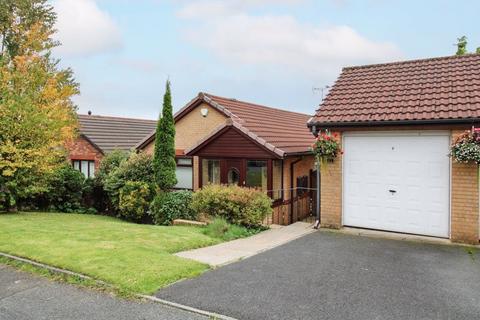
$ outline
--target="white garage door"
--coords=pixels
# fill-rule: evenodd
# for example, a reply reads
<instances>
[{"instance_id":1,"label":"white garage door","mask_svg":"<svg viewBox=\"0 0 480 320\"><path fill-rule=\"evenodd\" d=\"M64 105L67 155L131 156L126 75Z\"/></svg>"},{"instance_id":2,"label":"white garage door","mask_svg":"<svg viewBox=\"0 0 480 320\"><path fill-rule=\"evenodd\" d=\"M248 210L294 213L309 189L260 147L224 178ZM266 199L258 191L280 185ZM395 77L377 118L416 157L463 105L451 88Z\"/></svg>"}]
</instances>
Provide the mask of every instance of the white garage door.
<instances>
[{"instance_id":1,"label":"white garage door","mask_svg":"<svg viewBox=\"0 0 480 320\"><path fill-rule=\"evenodd\" d=\"M448 156L449 150L449 137L448 133L429 134L425 133L408 134L370 133L372 134L345 135L344 142L344 211L343 215L344 225L442 237L449 237L449 193L450 161Z\"/></svg>"}]
</instances>

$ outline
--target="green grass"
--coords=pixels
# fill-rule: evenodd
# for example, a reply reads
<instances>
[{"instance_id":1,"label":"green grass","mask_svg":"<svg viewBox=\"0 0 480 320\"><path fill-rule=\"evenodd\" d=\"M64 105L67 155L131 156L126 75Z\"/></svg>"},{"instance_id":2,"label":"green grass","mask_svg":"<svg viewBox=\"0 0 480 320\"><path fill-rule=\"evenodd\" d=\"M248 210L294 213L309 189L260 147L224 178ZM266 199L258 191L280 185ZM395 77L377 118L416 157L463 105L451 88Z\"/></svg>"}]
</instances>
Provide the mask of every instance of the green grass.
<instances>
[{"instance_id":1,"label":"green grass","mask_svg":"<svg viewBox=\"0 0 480 320\"><path fill-rule=\"evenodd\" d=\"M226 241L228 241L240 238L248 237L252 235L257 234L265 229L259 228L246 228L241 226L229 224L225 219L221 218L215 218L209 225L204 228L203 233L208 236Z\"/></svg>"},{"instance_id":2,"label":"green grass","mask_svg":"<svg viewBox=\"0 0 480 320\"><path fill-rule=\"evenodd\" d=\"M196 276L208 269L207 265L174 256L175 252L212 245L222 241L219 239L205 235L201 227L175 226L169 227L133 224L109 217L89 215L54 213L15 213L13 214L0 214L0 251L27 258L40 262L84 274L114 285L119 291L150 294L162 287L178 280Z\"/></svg>"}]
</instances>

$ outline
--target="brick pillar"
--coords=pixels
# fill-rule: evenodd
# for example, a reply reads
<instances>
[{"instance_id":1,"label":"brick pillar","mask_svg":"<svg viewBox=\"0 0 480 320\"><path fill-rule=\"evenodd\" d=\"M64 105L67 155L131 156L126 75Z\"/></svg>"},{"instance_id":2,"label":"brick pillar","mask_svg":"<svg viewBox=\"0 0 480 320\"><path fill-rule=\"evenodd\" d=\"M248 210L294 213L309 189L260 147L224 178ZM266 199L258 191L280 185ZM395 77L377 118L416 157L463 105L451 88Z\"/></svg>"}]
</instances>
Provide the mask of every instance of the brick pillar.
<instances>
[{"instance_id":1,"label":"brick pillar","mask_svg":"<svg viewBox=\"0 0 480 320\"><path fill-rule=\"evenodd\" d=\"M332 162L322 164L321 177L321 208L320 212L321 218L321 226L324 227L339 229L342 225L342 156L340 155ZM341 134L338 132L340 140L341 142Z\"/></svg>"},{"instance_id":2,"label":"brick pillar","mask_svg":"<svg viewBox=\"0 0 480 320\"><path fill-rule=\"evenodd\" d=\"M451 241L473 244L478 244L479 240L479 194L478 177L477 173L478 167L476 164L466 164L456 163L453 159L452 163L451 186ZM452 135L453 139L464 131L453 131Z\"/></svg>"}]
</instances>

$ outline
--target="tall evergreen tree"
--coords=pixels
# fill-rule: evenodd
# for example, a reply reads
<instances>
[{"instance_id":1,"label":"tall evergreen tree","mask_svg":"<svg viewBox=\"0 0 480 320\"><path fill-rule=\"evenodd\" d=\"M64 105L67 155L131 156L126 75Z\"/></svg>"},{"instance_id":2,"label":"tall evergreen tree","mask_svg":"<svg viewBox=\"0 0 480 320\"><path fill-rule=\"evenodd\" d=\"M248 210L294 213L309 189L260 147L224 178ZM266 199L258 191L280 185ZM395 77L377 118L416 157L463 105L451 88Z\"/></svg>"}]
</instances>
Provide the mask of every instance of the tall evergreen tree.
<instances>
[{"instance_id":1,"label":"tall evergreen tree","mask_svg":"<svg viewBox=\"0 0 480 320\"><path fill-rule=\"evenodd\" d=\"M175 125L173 115L170 85L170 81L167 79L166 87L166 91L164 96L162 114L158 121L155 140L155 144L153 165L155 173L155 180L159 189L163 191L167 191L173 188L177 182L175 170L176 170L175 151Z\"/></svg>"}]
</instances>

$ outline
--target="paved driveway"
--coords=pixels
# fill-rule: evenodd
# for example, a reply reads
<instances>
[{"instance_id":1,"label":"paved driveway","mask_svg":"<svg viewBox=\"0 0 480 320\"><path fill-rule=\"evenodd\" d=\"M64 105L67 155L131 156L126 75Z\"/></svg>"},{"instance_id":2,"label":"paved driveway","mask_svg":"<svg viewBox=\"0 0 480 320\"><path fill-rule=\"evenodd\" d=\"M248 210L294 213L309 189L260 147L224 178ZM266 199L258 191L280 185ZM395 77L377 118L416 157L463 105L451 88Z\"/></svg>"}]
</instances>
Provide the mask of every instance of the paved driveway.
<instances>
[{"instance_id":1,"label":"paved driveway","mask_svg":"<svg viewBox=\"0 0 480 320\"><path fill-rule=\"evenodd\" d=\"M0 320L52 320L56 319L67 320L92 320L112 319L119 320L162 320L207 319L198 315L154 303L145 303L123 300L101 293L51 281L25 273L16 271L9 267L0 264Z\"/></svg>"},{"instance_id":2,"label":"paved driveway","mask_svg":"<svg viewBox=\"0 0 480 320\"><path fill-rule=\"evenodd\" d=\"M160 291L156 296L172 301L242 319L429 319L478 319L480 315L480 253L468 254L466 248L361 237L323 231L314 233L251 258L208 272L197 278L180 282Z\"/></svg>"}]
</instances>

